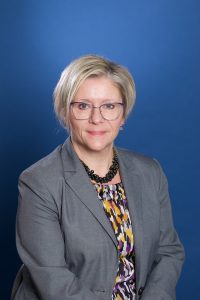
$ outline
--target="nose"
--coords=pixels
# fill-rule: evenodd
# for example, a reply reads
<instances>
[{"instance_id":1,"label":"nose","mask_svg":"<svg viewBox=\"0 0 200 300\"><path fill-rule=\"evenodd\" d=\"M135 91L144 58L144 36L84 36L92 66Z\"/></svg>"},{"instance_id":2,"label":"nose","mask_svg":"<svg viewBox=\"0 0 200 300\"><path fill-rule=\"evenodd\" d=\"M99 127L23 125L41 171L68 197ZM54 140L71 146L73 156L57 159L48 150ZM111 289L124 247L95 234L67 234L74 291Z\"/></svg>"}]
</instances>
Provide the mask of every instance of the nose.
<instances>
[{"instance_id":1,"label":"nose","mask_svg":"<svg viewBox=\"0 0 200 300\"><path fill-rule=\"evenodd\" d=\"M104 121L104 120L101 114L100 109L99 107L93 107L91 111L90 118L89 117L89 122L96 124L98 124Z\"/></svg>"}]
</instances>

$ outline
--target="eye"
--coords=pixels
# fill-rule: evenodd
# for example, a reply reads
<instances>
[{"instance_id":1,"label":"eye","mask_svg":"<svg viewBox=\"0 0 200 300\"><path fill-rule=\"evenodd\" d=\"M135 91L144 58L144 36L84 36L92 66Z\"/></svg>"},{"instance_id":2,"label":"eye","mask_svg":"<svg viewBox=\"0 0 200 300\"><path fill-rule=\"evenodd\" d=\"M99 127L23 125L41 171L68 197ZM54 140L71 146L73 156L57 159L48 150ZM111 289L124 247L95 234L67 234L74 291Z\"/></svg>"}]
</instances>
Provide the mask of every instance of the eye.
<instances>
[{"instance_id":1,"label":"eye","mask_svg":"<svg viewBox=\"0 0 200 300\"><path fill-rule=\"evenodd\" d=\"M90 104L82 102L77 102L76 105L77 103L77 108L80 110L88 110L90 108Z\"/></svg>"},{"instance_id":2,"label":"eye","mask_svg":"<svg viewBox=\"0 0 200 300\"><path fill-rule=\"evenodd\" d=\"M103 105L103 108L107 110L113 110L115 108L115 104L111 103L107 103Z\"/></svg>"}]
</instances>

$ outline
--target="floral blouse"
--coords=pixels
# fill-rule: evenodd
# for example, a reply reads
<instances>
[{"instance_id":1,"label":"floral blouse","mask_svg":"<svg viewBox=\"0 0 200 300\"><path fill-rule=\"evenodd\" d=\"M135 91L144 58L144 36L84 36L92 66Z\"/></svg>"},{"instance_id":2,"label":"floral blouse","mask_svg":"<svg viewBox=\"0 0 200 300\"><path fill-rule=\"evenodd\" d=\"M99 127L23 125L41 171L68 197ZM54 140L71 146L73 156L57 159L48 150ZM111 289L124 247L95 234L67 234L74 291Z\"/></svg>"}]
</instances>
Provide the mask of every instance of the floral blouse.
<instances>
[{"instance_id":1,"label":"floral blouse","mask_svg":"<svg viewBox=\"0 0 200 300\"><path fill-rule=\"evenodd\" d=\"M135 263L134 254L134 240L130 216L129 213L127 201L124 189L122 183L112 184L98 184L94 184L98 194L98 197L102 202L103 207L106 215L110 222L116 236L118 243L119 260L115 283L112 294L112 300L135 300L135 274L134 261Z\"/></svg>"}]
</instances>

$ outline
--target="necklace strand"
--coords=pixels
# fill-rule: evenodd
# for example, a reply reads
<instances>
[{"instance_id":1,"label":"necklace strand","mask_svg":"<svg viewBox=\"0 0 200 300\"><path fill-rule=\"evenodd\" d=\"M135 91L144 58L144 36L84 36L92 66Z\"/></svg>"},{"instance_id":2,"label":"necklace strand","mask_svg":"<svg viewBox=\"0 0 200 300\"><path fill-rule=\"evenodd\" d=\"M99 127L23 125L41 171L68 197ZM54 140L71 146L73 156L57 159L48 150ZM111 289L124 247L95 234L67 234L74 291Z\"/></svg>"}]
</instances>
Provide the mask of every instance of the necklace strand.
<instances>
[{"instance_id":1,"label":"necklace strand","mask_svg":"<svg viewBox=\"0 0 200 300\"><path fill-rule=\"evenodd\" d=\"M100 177L100 176L94 173L94 170L90 170L88 166L81 160L80 160L84 167L90 179L95 181L97 183L107 183L113 179L117 173L119 169L119 164L116 152L114 150L114 155L112 160L112 164L109 169L107 173L104 177Z\"/></svg>"}]
</instances>

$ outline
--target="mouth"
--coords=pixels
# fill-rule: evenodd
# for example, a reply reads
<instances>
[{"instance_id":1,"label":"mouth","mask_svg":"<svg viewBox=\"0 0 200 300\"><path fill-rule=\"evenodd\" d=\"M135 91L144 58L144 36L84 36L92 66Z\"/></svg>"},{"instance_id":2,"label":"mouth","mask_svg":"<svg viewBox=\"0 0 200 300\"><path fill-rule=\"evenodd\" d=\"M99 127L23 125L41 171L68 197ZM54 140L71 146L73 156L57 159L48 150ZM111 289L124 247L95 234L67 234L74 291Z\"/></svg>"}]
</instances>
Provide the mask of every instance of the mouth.
<instances>
[{"instance_id":1,"label":"mouth","mask_svg":"<svg viewBox=\"0 0 200 300\"><path fill-rule=\"evenodd\" d=\"M102 136L107 132L105 131L87 131L88 134L92 136Z\"/></svg>"}]
</instances>

